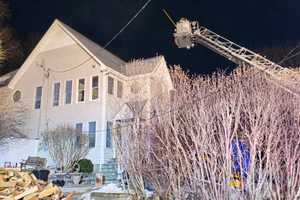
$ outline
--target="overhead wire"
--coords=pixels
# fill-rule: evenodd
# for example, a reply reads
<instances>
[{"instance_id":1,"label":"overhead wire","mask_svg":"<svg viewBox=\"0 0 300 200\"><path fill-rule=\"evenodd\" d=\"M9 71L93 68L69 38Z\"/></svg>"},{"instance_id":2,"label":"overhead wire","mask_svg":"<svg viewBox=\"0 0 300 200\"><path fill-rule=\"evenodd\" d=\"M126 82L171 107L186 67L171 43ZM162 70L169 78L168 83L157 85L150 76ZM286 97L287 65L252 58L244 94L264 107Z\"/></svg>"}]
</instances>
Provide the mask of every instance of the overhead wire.
<instances>
[{"instance_id":1,"label":"overhead wire","mask_svg":"<svg viewBox=\"0 0 300 200\"><path fill-rule=\"evenodd\" d=\"M148 0L139 10L128 22L128 23L125 24L117 34L116 33L114 37L112 37L112 39L105 44L104 48L107 48L121 33L136 19L140 14L148 5L152 0Z\"/></svg>"},{"instance_id":2,"label":"overhead wire","mask_svg":"<svg viewBox=\"0 0 300 200\"><path fill-rule=\"evenodd\" d=\"M277 63L280 65L286 61L290 59L291 56L290 56L299 46L300 48L300 43L298 44L292 49L288 52L289 53L285 55L282 60L281 60Z\"/></svg>"},{"instance_id":3,"label":"overhead wire","mask_svg":"<svg viewBox=\"0 0 300 200\"><path fill-rule=\"evenodd\" d=\"M137 12L134 16L130 18L130 19L111 39L106 43L101 51L106 50L107 47L123 32L141 13L149 4L152 0L148 0L143 5ZM66 68L68 69L62 70L57 70L51 69L49 68L50 71L57 73L63 73L74 70L81 67L82 66L91 60L92 60L92 56L89 57L89 58L85 60L81 63L78 65L71 67Z\"/></svg>"}]
</instances>

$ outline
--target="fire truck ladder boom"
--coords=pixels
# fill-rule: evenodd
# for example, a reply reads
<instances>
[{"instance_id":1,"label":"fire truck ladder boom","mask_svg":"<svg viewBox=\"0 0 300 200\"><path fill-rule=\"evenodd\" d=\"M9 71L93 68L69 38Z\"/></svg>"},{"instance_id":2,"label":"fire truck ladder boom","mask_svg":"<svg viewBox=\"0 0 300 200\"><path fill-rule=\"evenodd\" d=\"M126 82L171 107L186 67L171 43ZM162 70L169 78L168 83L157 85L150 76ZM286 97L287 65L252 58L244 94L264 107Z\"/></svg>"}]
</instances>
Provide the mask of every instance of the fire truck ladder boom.
<instances>
[{"instance_id":1,"label":"fire truck ladder boom","mask_svg":"<svg viewBox=\"0 0 300 200\"><path fill-rule=\"evenodd\" d=\"M281 87L289 92L296 93L288 86L284 84L290 82L299 83L299 79L295 76L293 71L287 68L285 68L252 51L245 48L217 34L202 26L199 26L199 22L195 21L190 22L189 20L183 18L178 22L176 24L176 29L174 34L175 40L176 45L180 48L189 48L193 47L197 44L200 44L206 47L220 55L239 65L246 65L254 67L260 70L268 75L277 82ZM288 80L282 78L284 74L289 74ZM299 96L299 92L298 91L296 95Z\"/></svg>"}]
</instances>

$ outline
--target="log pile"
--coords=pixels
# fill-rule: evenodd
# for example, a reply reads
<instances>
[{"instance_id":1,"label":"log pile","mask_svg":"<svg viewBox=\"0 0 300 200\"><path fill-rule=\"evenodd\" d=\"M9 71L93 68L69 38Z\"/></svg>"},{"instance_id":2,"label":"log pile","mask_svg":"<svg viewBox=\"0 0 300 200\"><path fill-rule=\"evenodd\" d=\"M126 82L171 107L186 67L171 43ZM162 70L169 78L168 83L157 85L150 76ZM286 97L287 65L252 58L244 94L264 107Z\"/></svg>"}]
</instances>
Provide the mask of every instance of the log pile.
<instances>
[{"instance_id":1,"label":"log pile","mask_svg":"<svg viewBox=\"0 0 300 200\"><path fill-rule=\"evenodd\" d=\"M0 199L13 200L17 200L21 199L26 200L61 200L59 199L72 200L72 194L70 194L65 198L63 198L63 194L61 190L56 186L51 183L49 183L39 180L31 173L27 172L23 172L19 170L15 169L0 168Z\"/></svg>"}]
</instances>

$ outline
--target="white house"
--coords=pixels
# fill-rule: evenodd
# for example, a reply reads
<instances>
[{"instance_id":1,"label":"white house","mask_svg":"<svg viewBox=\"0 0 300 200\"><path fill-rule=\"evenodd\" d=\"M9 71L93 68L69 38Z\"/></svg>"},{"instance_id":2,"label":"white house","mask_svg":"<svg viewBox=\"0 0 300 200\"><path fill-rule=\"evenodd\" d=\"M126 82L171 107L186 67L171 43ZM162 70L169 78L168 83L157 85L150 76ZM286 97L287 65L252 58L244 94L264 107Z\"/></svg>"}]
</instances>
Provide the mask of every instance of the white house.
<instances>
[{"instance_id":1,"label":"white house","mask_svg":"<svg viewBox=\"0 0 300 200\"><path fill-rule=\"evenodd\" d=\"M90 139L90 152L88 156L94 163L96 171L101 171L101 166L114 157L111 141L111 131L107 131L113 122L121 115L132 115L132 102L143 102L142 108L145 114L151 109L151 98L169 94L173 87L165 59L161 56L143 60L137 60L127 63L58 20L56 19L21 67L17 70L0 78L0 90L3 106L5 101L13 106L22 105L26 110L26 117L23 132L27 135L28 139L1 149L0 165L7 161L18 162L22 159L26 159L28 155L35 155L46 156L38 149L38 140L43 130L60 125L67 124L88 134ZM9 97L4 100L3 96Z\"/></svg>"}]
</instances>

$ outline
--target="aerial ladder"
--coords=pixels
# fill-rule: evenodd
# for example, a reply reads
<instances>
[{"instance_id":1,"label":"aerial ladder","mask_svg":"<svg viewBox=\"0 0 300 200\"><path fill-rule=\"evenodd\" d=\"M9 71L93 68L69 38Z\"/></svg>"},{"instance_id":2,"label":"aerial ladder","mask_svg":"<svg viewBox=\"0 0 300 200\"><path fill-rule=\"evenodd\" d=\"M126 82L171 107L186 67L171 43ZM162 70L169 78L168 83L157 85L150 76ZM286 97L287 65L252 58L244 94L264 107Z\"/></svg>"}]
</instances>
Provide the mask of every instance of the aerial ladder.
<instances>
[{"instance_id":1,"label":"aerial ladder","mask_svg":"<svg viewBox=\"0 0 300 200\"><path fill-rule=\"evenodd\" d=\"M198 44L202 45L233 62L241 66L247 66L254 67L265 73L270 81L290 93L296 96L300 96L300 93L297 88L300 79L294 71L290 69L281 66L258 54L227 39L204 27L199 25L198 21L190 21L187 19L183 18L178 22L176 23L176 27L174 35L176 45L180 48L185 48L189 49L193 47Z\"/></svg>"}]
</instances>

